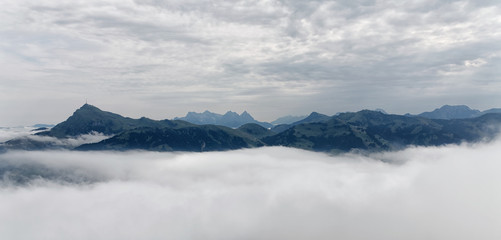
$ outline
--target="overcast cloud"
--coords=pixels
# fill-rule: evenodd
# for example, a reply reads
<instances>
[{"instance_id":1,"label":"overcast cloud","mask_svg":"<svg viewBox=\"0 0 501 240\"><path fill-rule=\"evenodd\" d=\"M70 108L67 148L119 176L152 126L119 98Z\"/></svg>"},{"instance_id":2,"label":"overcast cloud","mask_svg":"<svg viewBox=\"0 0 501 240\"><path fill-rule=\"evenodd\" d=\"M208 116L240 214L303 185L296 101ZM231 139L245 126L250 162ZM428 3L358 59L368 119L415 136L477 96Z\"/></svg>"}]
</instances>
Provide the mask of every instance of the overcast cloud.
<instances>
[{"instance_id":1,"label":"overcast cloud","mask_svg":"<svg viewBox=\"0 0 501 240\"><path fill-rule=\"evenodd\" d=\"M0 92L1 126L27 125L39 122L56 123L61 121L88 99L90 103L107 110L133 117L145 116L160 119L182 116L187 112L209 110L218 112L247 110L258 119L269 121L286 114L301 115L315 110L330 115L340 111L381 108L394 113L416 113L435 108L443 104L464 104L483 110L501 105L500 57L501 49L501 4L497 1L452 1L448 0L384 1L278 1L224 1L88 0L84 1L44 0L4 0L0 12Z\"/></svg>"},{"instance_id":2,"label":"overcast cloud","mask_svg":"<svg viewBox=\"0 0 501 240\"><path fill-rule=\"evenodd\" d=\"M26 152L11 151L0 155L0 235L6 239L230 239L427 239L500 239L501 209L500 166L501 142L496 141L488 144L483 144L422 148L410 148L399 152L383 153L367 156L352 154L333 156L294 149L276 147L213 153L103 152L72 152L68 151Z\"/></svg>"}]
</instances>

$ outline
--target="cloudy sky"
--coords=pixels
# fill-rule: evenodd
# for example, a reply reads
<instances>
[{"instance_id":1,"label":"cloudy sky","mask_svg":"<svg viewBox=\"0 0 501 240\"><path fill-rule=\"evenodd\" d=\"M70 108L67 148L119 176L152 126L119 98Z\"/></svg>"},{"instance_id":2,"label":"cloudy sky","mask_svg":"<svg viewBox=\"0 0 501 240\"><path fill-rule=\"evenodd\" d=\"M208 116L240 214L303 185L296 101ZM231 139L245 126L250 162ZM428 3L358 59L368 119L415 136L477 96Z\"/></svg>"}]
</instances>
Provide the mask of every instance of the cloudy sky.
<instances>
[{"instance_id":1,"label":"cloudy sky","mask_svg":"<svg viewBox=\"0 0 501 240\"><path fill-rule=\"evenodd\" d=\"M241 112L246 110L259 120L270 121L283 115L301 115L315 110L330 115L340 111L381 108L392 113L417 113L433 109L444 104L465 104L481 110L501 106L501 2L494 0L459 1L449 0L417 0L405 1L379 0L301 1L297 0L225 1L188 0L184 1L136 0L39 0L3 0L0 12L0 97L1 127L37 123L56 123L64 120L88 98L89 104L130 117L145 116L156 119L184 116L187 112L208 110L221 113L230 110Z\"/></svg>"}]
</instances>

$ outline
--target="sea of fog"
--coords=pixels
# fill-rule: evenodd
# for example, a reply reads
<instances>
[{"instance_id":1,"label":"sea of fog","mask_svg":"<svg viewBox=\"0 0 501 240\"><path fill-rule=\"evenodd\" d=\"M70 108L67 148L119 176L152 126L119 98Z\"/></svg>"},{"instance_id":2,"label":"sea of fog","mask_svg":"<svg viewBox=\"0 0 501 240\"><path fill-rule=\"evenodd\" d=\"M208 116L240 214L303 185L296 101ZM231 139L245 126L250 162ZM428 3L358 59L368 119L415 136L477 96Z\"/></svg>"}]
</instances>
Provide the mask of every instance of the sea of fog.
<instances>
[{"instance_id":1,"label":"sea of fog","mask_svg":"<svg viewBox=\"0 0 501 240\"><path fill-rule=\"evenodd\" d=\"M330 239L420 239L501 239L501 140L488 143L409 148L398 152L388 152L369 155L347 154L335 156L282 147L272 147L223 152L197 153L120 152L30 151L9 151L0 155L0 239L202 239L227 240L252 239Z\"/></svg>"}]
</instances>

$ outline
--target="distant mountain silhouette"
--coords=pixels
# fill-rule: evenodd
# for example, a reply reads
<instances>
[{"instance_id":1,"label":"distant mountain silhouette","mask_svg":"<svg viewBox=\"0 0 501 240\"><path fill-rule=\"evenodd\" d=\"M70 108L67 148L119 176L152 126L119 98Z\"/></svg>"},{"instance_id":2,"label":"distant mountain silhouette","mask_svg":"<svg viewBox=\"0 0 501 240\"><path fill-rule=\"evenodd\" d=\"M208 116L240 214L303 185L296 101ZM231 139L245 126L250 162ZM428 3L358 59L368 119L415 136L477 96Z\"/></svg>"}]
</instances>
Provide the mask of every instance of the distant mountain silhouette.
<instances>
[{"instance_id":1,"label":"distant mountain silhouette","mask_svg":"<svg viewBox=\"0 0 501 240\"><path fill-rule=\"evenodd\" d=\"M287 116L281 117L271 122L271 124L276 125L287 124L291 124L295 122L299 121L306 118L308 116L293 116L289 115Z\"/></svg>"},{"instance_id":2,"label":"distant mountain silhouette","mask_svg":"<svg viewBox=\"0 0 501 240\"><path fill-rule=\"evenodd\" d=\"M445 105L440 108L433 110L435 111L429 112L424 112L420 114L417 115L417 116L434 119L453 119L470 118L478 116L481 112L478 110L474 110L465 105L449 106L451 105Z\"/></svg>"},{"instance_id":3,"label":"distant mountain silhouette","mask_svg":"<svg viewBox=\"0 0 501 240\"><path fill-rule=\"evenodd\" d=\"M407 114L407 116L416 116L433 119L456 119L473 118L481 116L488 113L501 113L501 108L495 108L484 111L480 111L475 109L472 109L465 105L445 105L441 107L434 110L430 112L424 112L417 115L413 115Z\"/></svg>"},{"instance_id":4,"label":"distant mountain silhouette","mask_svg":"<svg viewBox=\"0 0 501 240\"><path fill-rule=\"evenodd\" d=\"M272 128L271 130L278 133L286 130L292 127L300 124L309 123L321 122L329 120L330 118L329 116L315 112L312 112L310 115L305 118L298 121L294 122L290 124L284 124L278 125Z\"/></svg>"},{"instance_id":5,"label":"distant mountain silhouette","mask_svg":"<svg viewBox=\"0 0 501 240\"><path fill-rule=\"evenodd\" d=\"M497 134L497 130L491 127L501 124L501 114L487 114L477 118L468 119L440 120L384 114L380 112L365 110L355 113L344 113L331 117L328 121L300 124L292 127L280 133L262 139L266 144L293 147L317 151L337 152L358 149L370 151L394 150L411 145L426 146L436 146L446 144L459 143L465 141L478 141L484 139L491 139Z\"/></svg>"},{"instance_id":6,"label":"distant mountain silhouette","mask_svg":"<svg viewBox=\"0 0 501 240\"><path fill-rule=\"evenodd\" d=\"M228 127L233 128L237 128L245 124L249 123L253 123L258 124L266 128L270 128L274 126L269 123L265 122L261 122L254 119L249 113L245 111L239 115L238 113L230 111L227 112L223 115L211 112L206 110L202 113L190 112L184 117L179 118L175 118L175 120L181 120L200 125L207 124L219 125Z\"/></svg>"},{"instance_id":7,"label":"distant mountain silhouette","mask_svg":"<svg viewBox=\"0 0 501 240\"><path fill-rule=\"evenodd\" d=\"M31 127L38 128L50 128L55 126L56 125L48 124L36 124Z\"/></svg>"}]
</instances>

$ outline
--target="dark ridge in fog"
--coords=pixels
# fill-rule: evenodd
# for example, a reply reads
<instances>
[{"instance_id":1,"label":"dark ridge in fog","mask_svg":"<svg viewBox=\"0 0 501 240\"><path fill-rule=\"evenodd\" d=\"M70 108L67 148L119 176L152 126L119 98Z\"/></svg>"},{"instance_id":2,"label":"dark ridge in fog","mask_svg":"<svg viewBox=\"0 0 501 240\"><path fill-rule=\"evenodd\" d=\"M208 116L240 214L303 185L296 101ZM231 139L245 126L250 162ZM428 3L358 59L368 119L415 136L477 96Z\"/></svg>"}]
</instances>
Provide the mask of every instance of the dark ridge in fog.
<instances>
[{"instance_id":1,"label":"dark ridge in fog","mask_svg":"<svg viewBox=\"0 0 501 240\"><path fill-rule=\"evenodd\" d=\"M279 125L269 130L253 123L244 125L236 129L215 125L197 125L179 120L165 120L157 121L146 118L132 119L114 113L103 111L94 106L86 104L77 110L65 121L58 124L49 130L37 133L33 136L13 139L6 142L5 147L12 149L35 150L65 148L79 150L115 150L186 151L195 152L232 150L268 146L285 146L321 152L338 153L353 151L378 152L378 151L399 150L409 146L439 146L447 144L459 144L463 142L476 142L490 140L498 133L501 122L501 113L488 113L476 118L444 120L388 114L378 111L363 110L358 112L341 113L334 116L328 116L314 112L304 119L289 125ZM89 142L79 145L63 144L69 140L97 133L110 137L101 141Z\"/></svg>"}]
</instances>

